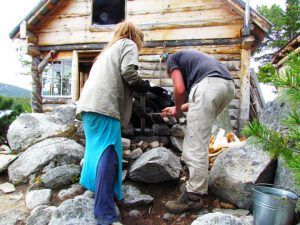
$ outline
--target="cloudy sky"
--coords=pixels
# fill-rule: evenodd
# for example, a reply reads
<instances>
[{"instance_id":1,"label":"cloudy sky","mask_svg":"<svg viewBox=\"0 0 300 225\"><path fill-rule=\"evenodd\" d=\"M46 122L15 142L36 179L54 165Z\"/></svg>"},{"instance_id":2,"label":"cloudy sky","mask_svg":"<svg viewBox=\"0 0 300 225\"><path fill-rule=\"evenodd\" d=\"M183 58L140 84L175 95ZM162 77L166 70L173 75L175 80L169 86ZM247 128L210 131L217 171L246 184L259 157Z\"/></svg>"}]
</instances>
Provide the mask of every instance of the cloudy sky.
<instances>
[{"instance_id":1,"label":"cloudy sky","mask_svg":"<svg viewBox=\"0 0 300 225\"><path fill-rule=\"evenodd\" d=\"M0 10L0 44L1 48L0 61L0 83L6 83L16 85L25 88L30 89L30 77L18 74L22 70L17 56L16 51L17 46L9 39L8 34L25 16L40 0L11 0L4 3L6 4L2 6ZM250 0L250 3L253 8L255 8L259 5L270 5L274 3L274 0ZM264 88L264 93L265 91L268 100L273 98L272 94L269 90ZM284 7L285 0L277 0L276 3Z\"/></svg>"}]
</instances>

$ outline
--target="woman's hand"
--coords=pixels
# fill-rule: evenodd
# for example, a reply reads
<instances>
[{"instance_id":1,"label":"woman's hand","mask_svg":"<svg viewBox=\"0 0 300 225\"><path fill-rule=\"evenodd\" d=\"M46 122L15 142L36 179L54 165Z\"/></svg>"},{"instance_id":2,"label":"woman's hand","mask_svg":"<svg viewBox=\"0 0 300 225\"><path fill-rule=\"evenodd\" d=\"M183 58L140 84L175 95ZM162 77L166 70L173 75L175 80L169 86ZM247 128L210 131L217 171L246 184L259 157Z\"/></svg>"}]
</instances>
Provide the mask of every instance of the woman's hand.
<instances>
[{"instance_id":1,"label":"woman's hand","mask_svg":"<svg viewBox=\"0 0 300 225\"><path fill-rule=\"evenodd\" d=\"M165 117L169 116L176 117L178 113L178 111L175 106L173 107L168 107L162 110L162 116Z\"/></svg>"}]
</instances>

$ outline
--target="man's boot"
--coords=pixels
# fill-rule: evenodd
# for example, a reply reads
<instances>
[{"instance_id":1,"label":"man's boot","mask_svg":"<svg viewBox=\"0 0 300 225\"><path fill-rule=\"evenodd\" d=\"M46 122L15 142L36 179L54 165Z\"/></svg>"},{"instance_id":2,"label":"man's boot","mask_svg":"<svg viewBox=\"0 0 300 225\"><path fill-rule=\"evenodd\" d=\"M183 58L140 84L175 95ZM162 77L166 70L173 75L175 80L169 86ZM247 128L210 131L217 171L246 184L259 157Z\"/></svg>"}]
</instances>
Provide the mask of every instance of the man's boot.
<instances>
[{"instance_id":1,"label":"man's boot","mask_svg":"<svg viewBox=\"0 0 300 225\"><path fill-rule=\"evenodd\" d=\"M184 191L181 196L177 200L173 201L168 201L165 206L166 206L166 209L171 213L175 213L180 214L184 212L191 211L197 211L202 209L203 207L203 202L201 196L201 195Z\"/></svg>"}]
</instances>

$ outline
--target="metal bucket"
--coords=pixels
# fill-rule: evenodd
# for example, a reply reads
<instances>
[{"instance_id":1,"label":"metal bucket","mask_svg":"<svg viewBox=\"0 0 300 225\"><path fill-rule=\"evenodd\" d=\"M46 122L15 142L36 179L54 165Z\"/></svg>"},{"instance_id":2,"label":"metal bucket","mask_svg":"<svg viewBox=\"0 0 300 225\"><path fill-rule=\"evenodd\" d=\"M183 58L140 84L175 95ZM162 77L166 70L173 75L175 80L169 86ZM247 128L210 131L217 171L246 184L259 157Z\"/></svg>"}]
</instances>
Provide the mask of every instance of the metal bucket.
<instances>
[{"instance_id":1,"label":"metal bucket","mask_svg":"<svg viewBox=\"0 0 300 225\"><path fill-rule=\"evenodd\" d=\"M292 225L293 220L295 212L296 203L298 198L298 194L294 192L284 188L275 185L269 184L255 184L253 190L253 207L254 225Z\"/></svg>"}]
</instances>

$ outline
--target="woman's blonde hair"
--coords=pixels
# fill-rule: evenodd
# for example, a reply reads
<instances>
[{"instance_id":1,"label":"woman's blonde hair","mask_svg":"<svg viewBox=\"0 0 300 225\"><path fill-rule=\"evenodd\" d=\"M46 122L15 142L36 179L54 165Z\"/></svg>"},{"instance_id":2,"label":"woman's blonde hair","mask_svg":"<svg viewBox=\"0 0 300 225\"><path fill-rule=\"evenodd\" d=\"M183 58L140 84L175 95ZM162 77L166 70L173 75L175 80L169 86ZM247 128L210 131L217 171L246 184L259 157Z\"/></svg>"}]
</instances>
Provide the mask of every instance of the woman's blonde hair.
<instances>
[{"instance_id":1,"label":"woman's blonde hair","mask_svg":"<svg viewBox=\"0 0 300 225\"><path fill-rule=\"evenodd\" d=\"M132 40L137 46L139 50L142 48L143 48L144 42L144 36L142 32L137 26L130 22L126 21L119 23L116 28L115 31L114 35L112 39L105 47L100 54L96 57L94 61L96 61L104 51L118 41L118 40L126 38Z\"/></svg>"},{"instance_id":2,"label":"woman's blonde hair","mask_svg":"<svg viewBox=\"0 0 300 225\"><path fill-rule=\"evenodd\" d=\"M113 39L110 41L106 47L106 48L111 46L116 42L121 39L126 38L132 40L137 46L139 50L143 47L144 41L144 36L142 32L137 26L130 22L126 21L119 23L116 28Z\"/></svg>"}]
</instances>

